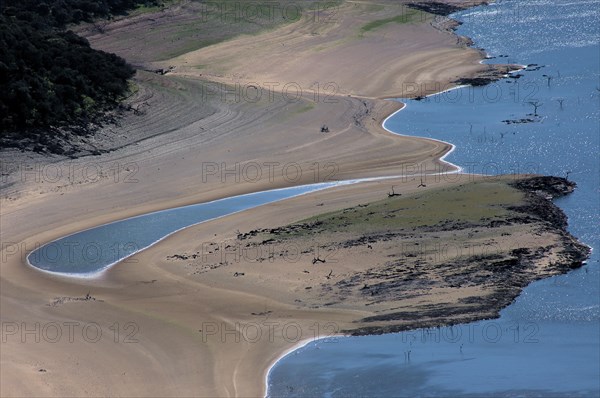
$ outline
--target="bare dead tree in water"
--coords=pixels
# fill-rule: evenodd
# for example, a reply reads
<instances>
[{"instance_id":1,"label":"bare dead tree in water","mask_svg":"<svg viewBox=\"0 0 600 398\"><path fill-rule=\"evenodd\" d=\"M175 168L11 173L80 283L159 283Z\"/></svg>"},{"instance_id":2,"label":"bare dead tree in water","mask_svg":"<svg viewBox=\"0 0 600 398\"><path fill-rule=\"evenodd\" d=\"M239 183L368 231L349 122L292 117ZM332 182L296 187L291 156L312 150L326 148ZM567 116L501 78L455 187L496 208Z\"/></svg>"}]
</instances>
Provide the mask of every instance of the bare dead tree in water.
<instances>
[{"instance_id":1,"label":"bare dead tree in water","mask_svg":"<svg viewBox=\"0 0 600 398\"><path fill-rule=\"evenodd\" d=\"M543 104L536 100L534 101L530 101L527 103L534 107L534 116L538 116L537 109L543 105Z\"/></svg>"}]
</instances>

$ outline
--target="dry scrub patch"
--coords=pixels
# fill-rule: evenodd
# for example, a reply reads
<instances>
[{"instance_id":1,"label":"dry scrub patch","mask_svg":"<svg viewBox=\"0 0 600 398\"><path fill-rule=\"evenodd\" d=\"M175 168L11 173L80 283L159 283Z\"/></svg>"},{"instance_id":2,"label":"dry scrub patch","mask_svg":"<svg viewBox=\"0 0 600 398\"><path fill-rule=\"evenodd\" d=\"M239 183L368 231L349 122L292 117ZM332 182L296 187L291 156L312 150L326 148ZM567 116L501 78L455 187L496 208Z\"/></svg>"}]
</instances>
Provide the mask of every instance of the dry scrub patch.
<instances>
[{"instance_id":1,"label":"dry scrub patch","mask_svg":"<svg viewBox=\"0 0 600 398\"><path fill-rule=\"evenodd\" d=\"M289 225L240 231L234 239L203 245L199 250L173 254L166 259L168 263L185 267L190 276L203 283L219 281L229 288L244 286L260 287L262 294L283 297L286 304L308 309L360 310L372 314L356 320L355 326L347 331L358 334L390 332L409 328L447 324L494 317L520 293L521 289L534 280L562 273L581 265L589 250L565 231L566 220L558 208L544 196L568 193L573 187L561 179L548 179L534 190L531 186L505 178L487 179L397 196L390 196L377 201L317 215ZM548 193L547 187L553 184L565 190Z\"/></svg>"}]
</instances>

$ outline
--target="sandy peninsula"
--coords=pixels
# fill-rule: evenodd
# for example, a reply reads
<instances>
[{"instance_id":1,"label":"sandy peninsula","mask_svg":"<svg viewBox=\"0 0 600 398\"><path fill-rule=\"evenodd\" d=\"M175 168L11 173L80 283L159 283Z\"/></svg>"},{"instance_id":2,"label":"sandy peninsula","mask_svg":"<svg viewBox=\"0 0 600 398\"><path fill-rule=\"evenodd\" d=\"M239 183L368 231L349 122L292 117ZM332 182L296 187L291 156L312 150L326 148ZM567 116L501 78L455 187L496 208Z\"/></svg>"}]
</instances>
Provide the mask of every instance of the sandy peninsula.
<instances>
[{"instance_id":1,"label":"sandy peninsula","mask_svg":"<svg viewBox=\"0 0 600 398\"><path fill-rule=\"evenodd\" d=\"M205 16L195 2L181 1L161 10L137 14L99 27L81 27L94 47L115 52L139 67L127 110L117 123L74 145L65 144L66 156L2 150L0 317L2 328L0 368L1 396L264 396L266 371L278 357L304 339L334 334L391 331L417 324L390 318L390 314L424 310L418 305L447 306L470 298L493 295L495 285L438 286L435 293L414 285L416 296L376 300L363 293L385 280L373 270L388 252L380 241L340 250L338 267L329 266L327 253L310 253L316 247L337 247L362 235L346 230L335 240L305 237L290 244L305 251L298 262L241 259L225 266L216 259L215 247L224 249L251 231L301 225L309 218L350 208L364 211L386 199L392 185L401 200L457 194L457 189L506 190L506 206L524 205L524 193L503 181L490 183L481 178L446 173L444 178L425 177L426 187L419 187L423 175L456 170L441 159L451 146L433 140L393 135L380 126L383 120L402 106L383 97L426 95L457 84L458 79L503 74L508 67L493 68L479 63L483 55L448 29L452 21L393 1L344 1L315 20L310 1L298 1L303 15L291 21L269 21L256 29L241 23L210 37L215 25L203 25ZM255 191L330 180L400 175L415 176L341 187L268 205L184 230L116 266L97 279L74 279L42 273L26 264L26 254L46 242L93 226L152 211ZM527 242L526 249L555 246L547 258L537 261L527 280L558 272L546 259L563 256L564 263L577 261L560 250L570 238L557 228ZM460 242L478 244L493 238L507 248L541 223L502 226L470 237L466 228ZM495 313L480 309L442 317L432 311L424 322L455 322ZM256 235L240 241L280 254L283 248L261 242L280 237ZM190 259L200 248L211 258L196 264ZM444 239L435 222L425 239ZM374 275L349 283L346 278L370 272ZM327 291L323 282L346 284ZM456 224L466 214L444 217ZM515 235L495 236L504 228ZM198 39L206 32L213 42ZM360 301L342 300L344 293ZM496 215L503 221L509 212Z\"/></svg>"}]
</instances>

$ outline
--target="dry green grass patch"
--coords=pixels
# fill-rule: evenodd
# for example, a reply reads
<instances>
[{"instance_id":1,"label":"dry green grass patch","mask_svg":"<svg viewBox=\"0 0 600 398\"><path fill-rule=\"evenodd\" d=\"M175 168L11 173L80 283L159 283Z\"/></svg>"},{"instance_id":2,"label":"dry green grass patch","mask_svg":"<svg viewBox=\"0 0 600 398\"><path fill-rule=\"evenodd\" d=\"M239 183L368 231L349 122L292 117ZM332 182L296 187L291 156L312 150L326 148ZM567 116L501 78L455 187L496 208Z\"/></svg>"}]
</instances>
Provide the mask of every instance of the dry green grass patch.
<instances>
[{"instance_id":1,"label":"dry green grass patch","mask_svg":"<svg viewBox=\"0 0 600 398\"><path fill-rule=\"evenodd\" d=\"M446 223L486 224L491 220L500 220L513 213L507 207L521 205L524 197L522 192L508 185L508 180L498 180L470 182L442 188L429 189L404 196L388 197L376 202L314 216L295 223L314 225L314 228L294 230L277 237L302 237L317 233L336 233L361 234L433 227Z\"/></svg>"},{"instance_id":2,"label":"dry green grass patch","mask_svg":"<svg viewBox=\"0 0 600 398\"><path fill-rule=\"evenodd\" d=\"M410 23L423 22L427 20L430 16L430 14L418 10L410 9L405 9L401 14L393 17L371 21L364 25L360 28L361 34L378 29L384 26L392 23L399 24L406 24Z\"/></svg>"}]
</instances>

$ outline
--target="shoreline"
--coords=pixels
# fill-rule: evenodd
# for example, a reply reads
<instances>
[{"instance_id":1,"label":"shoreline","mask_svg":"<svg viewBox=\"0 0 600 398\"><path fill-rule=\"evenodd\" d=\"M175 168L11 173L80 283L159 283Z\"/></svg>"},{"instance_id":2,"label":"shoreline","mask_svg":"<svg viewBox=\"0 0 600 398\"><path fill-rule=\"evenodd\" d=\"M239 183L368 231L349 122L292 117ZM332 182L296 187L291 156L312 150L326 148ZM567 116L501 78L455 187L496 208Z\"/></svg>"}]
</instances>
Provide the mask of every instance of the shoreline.
<instances>
[{"instance_id":1,"label":"shoreline","mask_svg":"<svg viewBox=\"0 0 600 398\"><path fill-rule=\"evenodd\" d=\"M441 327L460 325L467 325L471 323L491 319L498 319L500 316L500 311L511 305L516 298L509 303L499 309L496 316L490 318L475 316L471 319L454 323L445 323L441 325L435 323L431 325L407 327L398 330L384 331L369 331L365 333L359 333L355 334L346 332L335 336L336 338L378 335L400 333L407 331L417 331L425 328L434 327ZM455 169L453 173L462 173L464 169L460 166L444 159L456 150L456 145L450 142L445 141L433 138L403 134L392 130L385 126L389 119L407 108L408 103L399 101L405 99L413 99L415 98L386 97L382 99L399 102L403 105L398 109L386 117L381 123L381 127L392 134L408 137L412 137L437 141L450 146L450 149L437 160ZM532 281L521 288L517 296L520 296L527 287L532 283L538 280L547 279L564 275L573 270L586 265L594 249L593 247L579 240L579 238L574 237L577 244L587 248L587 253L584 258L580 263L579 267L569 269L557 275L541 277ZM277 363L294 352L308 345L311 341L309 341L284 351L269 367L264 378L265 388L264 398L268 398L269 388L269 377L271 372ZM510 75L527 69L530 65L518 64L513 64L518 68L511 70L507 69L507 72L494 80L492 78L486 85L495 81L500 81L509 77ZM448 92L468 87L476 87L472 84L460 84L437 92L426 94L423 98L433 97ZM490 59L489 55L484 49L480 49L485 56L478 62L483 65L502 65L509 66L504 64L486 64L485 61ZM551 197L550 201L560 212L564 211L558 205L554 204L555 197ZM565 227L565 233L569 234Z\"/></svg>"},{"instance_id":2,"label":"shoreline","mask_svg":"<svg viewBox=\"0 0 600 398\"><path fill-rule=\"evenodd\" d=\"M141 216L146 213L144 210L145 209L158 206L159 207L164 206L168 203L182 202L189 201L185 206L189 205L193 205L198 203L197 199L191 196L187 196L183 195L184 199L180 199L181 196L171 200L165 200L161 201L162 199L157 202L148 202L151 204L140 206L136 209L129 209L120 213L135 212L139 211L140 213L133 217ZM398 112L404 108L405 104L402 108L394 111L389 115L387 115L383 121L379 120L378 123L380 123L381 127L389 133L395 136L415 138L415 141L423 140L428 141L438 141L433 139L423 138L416 136L409 136L401 134L396 133L389 130L384 126L385 122L394 114ZM263 383L265 383L264 388L265 393L267 392L268 384L268 374L275 364L285 356L299 348L293 347L289 349L290 352L286 353L278 358L267 368ZM122 269L127 267L111 267L106 274L107 279L109 279L114 275L120 275L121 271L127 273L128 271ZM452 165L452 163L444 161L444 158L450 153L454 150L455 146L449 143L444 143L443 141L439 141L439 142L450 146L450 149L445 152L438 160L446 165ZM230 196L225 196L219 197L219 195L227 195L226 189L217 189L216 192L211 191L202 196L216 195L218 199L212 199L214 200L223 199ZM112 293L106 289L102 289L102 286L98 286L98 290L101 292L99 297L105 298L108 297L112 297ZM78 285L77 283L73 284L71 280L65 282L61 280L60 283L70 284L75 287L66 290L73 291L77 291ZM150 251L142 250L146 253L139 252L136 256L140 256L144 258L151 258L151 253L147 253ZM114 215L108 212L101 216L96 217L99 219L104 219L112 217ZM367 178L382 179L382 180L394 178L394 176L383 176L381 177L364 177ZM234 389L232 390L227 389L227 393L229 394L233 391L237 392L236 396L240 394L234 385ZM175 206L168 206L154 211L165 211ZM163 238L165 239L169 238L170 242L178 240L170 235ZM374 170L369 170L369 174L375 173L379 173L380 171L376 169L372 169ZM453 173L459 173L461 169L453 171ZM249 187L246 187L241 189L236 187L237 190L243 190ZM121 220L121 218L118 219L111 222L117 222ZM306 344L310 343L314 339L310 339ZM56 383L60 383L60 379L57 379ZM280 185L286 185L282 182L279 182ZM48 292L53 291L49 287ZM50 279L55 279L52 275ZM43 281L44 278L38 278ZM159 244L154 247L158 248ZM96 228L93 226L89 228ZM89 281L82 281L84 282L90 282ZM180 207L179 205L174 207ZM215 223L211 223L212 226ZM25 272L26 275L29 272ZM31 276L30 272L28 276ZM87 284L83 284L84 287ZM79 285L80 288L83 285ZM282 189L280 188L274 188L277 189ZM77 233L78 231L72 232ZM93 285L88 285L89 286L95 286ZM48 232L46 235L50 234ZM221 392L224 390L220 390Z\"/></svg>"},{"instance_id":3,"label":"shoreline","mask_svg":"<svg viewBox=\"0 0 600 398\"><path fill-rule=\"evenodd\" d=\"M268 382L271 372L278 362L292 353L305 347L312 342L316 342L321 340L334 339L352 336L345 334L337 334L332 336L316 337L308 338L299 342L294 346L282 352L280 356L273 360L267 369L264 375L265 395L264 393L263 398L267 398L269 393L269 384Z\"/></svg>"},{"instance_id":4,"label":"shoreline","mask_svg":"<svg viewBox=\"0 0 600 398\"><path fill-rule=\"evenodd\" d=\"M268 398L269 390L269 381L270 373L277 364L279 362L292 353L306 346L312 342L333 337L338 338L349 337L353 335L342 333L341 334L315 339L308 339L304 342L300 342L295 346L288 349L283 352L274 360L272 362L264 373L264 381L265 391L264 398ZM454 170L450 173L462 173L463 168L445 160L445 158L455 150L456 146L454 144L439 140L435 140L451 146L450 150L438 159L456 170ZM393 112L384 119L381 124L384 129L392 134L408 136L395 132L385 126L388 120L405 109L408 105L404 102L396 101L401 103L402 105L399 109ZM467 84L462 86L459 86L445 90L438 93L427 95L430 96L440 94L444 92L468 86ZM423 138L425 137L411 136L418 138ZM419 330L418 329L406 329L409 330ZM393 99L388 99L393 101Z\"/></svg>"},{"instance_id":5,"label":"shoreline","mask_svg":"<svg viewBox=\"0 0 600 398\"><path fill-rule=\"evenodd\" d=\"M45 270L35 266L29 261L29 257L37 251L53 243L73 236L83 232L110 225L116 223L128 220L173 210L197 205L214 203L219 201L266 192L267 191L257 191L254 192L216 199L210 201L174 207L170 207L117 220L94 226L63 236L42 244L39 248L37 248L26 255L26 264L36 270L52 275L68 278L92 280L101 279L106 271L133 256L157 244L180 231L203 223L212 221L251 209L240 210L195 223L181 228L169 233L161 238L142 248L116 261L105 266L100 270L89 273L68 273ZM295 197L329 188L323 187L307 192L294 195ZM291 188L300 188L305 186L301 185L287 188L276 188L268 191L278 191ZM322 184L317 182L315 185Z\"/></svg>"},{"instance_id":6,"label":"shoreline","mask_svg":"<svg viewBox=\"0 0 600 398\"><path fill-rule=\"evenodd\" d=\"M525 194L527 206L538 201L543 204L542 208L534 211L545 220L548 216L545 212L559 211L559 220L549 221L559 232L565 244L564 248L571 258L566 262L558 260L557 269L546 273L540 273L523 284L515 287L516 291L509 295L510 301L505 297L493 297L493 302L486 302L483 307L487 306L489 313L478 313L470 314L467 318L458 320L436 319L427 321L413 320L403 325L367 326L343 330L334 338L383 335L413 331L435 327L444 327L460 325L467 325L476 322L500 318L500 312L512 304L516 298L520 296L526 288L534 282L564 275L587 264L589 258L594 249L592 246L581 242L567 230L567 224L561 227L560 217L566 217L561 208L554 203L554 199L570 194L574 190L575 184L565 179L554 177L536 176L528 178L524 177L509 184ZM265 381L265 397L268 397L269 381L268 377L277 363L287 357L295 351L305 346L308 342L291 348L282 353L269 367ZM547 191L543 189L539 190L541 184L545 184ZM519 262L526 262L532 260L519 258ZM556 190L557 184L562 184L558 190ZM382 317L378 315L372 317L373 319ZM390 319L395 319L392 312ZM363 318L360 322L369 321ZM542 197L546 194L550 197ZM530 249L522 249L526 252ZM502 295L508 293L503 291Z\"/></svg>"},{"instance_id":7,"label":"shoreline","mask_svg":"<svg viewBox=\"0 0 600 398\"><path fill-rule=\"evenodd\" d=\"M399 136L420 138L421 139L428 139L442 143L446 145L450 146L450 149L439 158L438 160L449 166L455 170L445 173L438 173L441 174L453 174L462 173L463 169L462 167L451 162L445 160L445 158L451 154L456 148L455 144L441 140L430 138L417 136L413 136L395 132L392 130L387 128L386 124L388 120L406 108L408 104L402 103L402 107L384 119L381 126L387 131L391 133ZM436 94L429 94L432 95L436 95L448 91L464 87L466 87L466 85L449 89Z\"/></svg>"},{"instance_id":8,"label":"shoreline","mask_svg":"<svg viewBox=\"0 0 600 398\"><path fill-rule=\"evenodd\" d=\"M34 250L28 253L25 260L26 264L37 271L60 277L90 280L99 280L111 268L141 252L148 249L180 231L225 217L284 200L295 198L324 190L350 185L394 179L401 179L415 176L415 174L403 174L386 176L357 178L332 182L325 182L271 189L263 191L258 191L215 199L205 202L194 203L186 205L166 208L93 226L52 240L44 243ZM315 186L315 188L308 191L295 194L285 198L277 199L245 209L236 211L188 225L171 232L146 246L105 266L99 270L88 273L69 273L52 271L35 266L29 261L29 257L51 244L71 237L80 233L128 220L148 216L159 213L166 212L198 205L208 204L230 199L291 189L307 188ZM443 161L445 157L455 150L455 145L440 140L430 139L451 146L451 150L438 159L455 169L449 171L434 173L419 174L419 175L429 177L442 176L452 174L464 174L462 168L450 162ZM423 137L397 134L409 138L421 138ZM470 173L469 176L486 176L481 174ZM316 186L326 184L329 186L316 187Z\"/></svg>"},{"instance_id":9,"label":"shoreline","mask_svg":"<svg viewBox=\"0 0 600 398\"><path fill-rule=\"evenodd\" d=\"M438 159L451 167L455 168L452 173L462 173L462 167L444 159L456 149L456 145L442 140L398 133L386 127L387 121L394 116L407 108L408 104L404 102L396 101L401 103L402 107L391 114L384 119L381 125L384 129L392 134L403 136L425 139L431 139L451 146L451 149ZM408 326L399 330L383 331L379 332L375 331L371 331L364 333L354 334L346 332L335 336L337 338L357 336L371 336L385 334L401 333L407 331L414 331L435 326L435 325L426 326L420 325L414 325L413 327ZM311 340L309 340L285 351L275 360L272 363L267 370L265 377L265 393L264 398L268 398L269 382L269 377L272 370L278 363L293 352L302 348L309 344ZM475 322L491 319L497 319L499 315L490 318L475 316L471 319L464 321L459 321L454 323L440 325L443 327L447 326L464 325ZM473 87L470 85L462 85L425 96L427 97L434 96L449 91L466 87ZM594 248L578 240L576 241L589 249L586 259L581 262L581 266L585 265ZM520 295L529 284L520 289ZM498 310L498 312L510 305L510 303Z\"/></svg>"}]
</instances>

